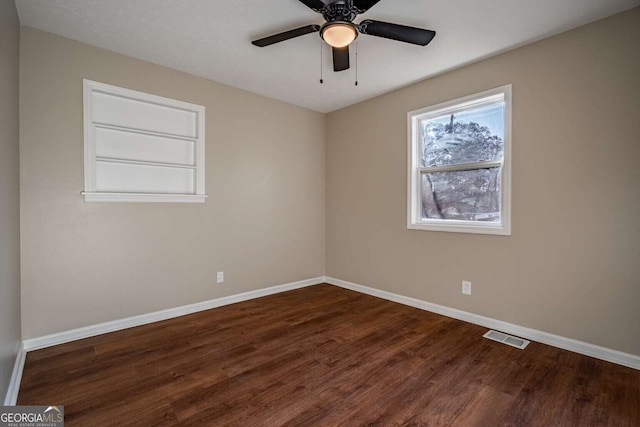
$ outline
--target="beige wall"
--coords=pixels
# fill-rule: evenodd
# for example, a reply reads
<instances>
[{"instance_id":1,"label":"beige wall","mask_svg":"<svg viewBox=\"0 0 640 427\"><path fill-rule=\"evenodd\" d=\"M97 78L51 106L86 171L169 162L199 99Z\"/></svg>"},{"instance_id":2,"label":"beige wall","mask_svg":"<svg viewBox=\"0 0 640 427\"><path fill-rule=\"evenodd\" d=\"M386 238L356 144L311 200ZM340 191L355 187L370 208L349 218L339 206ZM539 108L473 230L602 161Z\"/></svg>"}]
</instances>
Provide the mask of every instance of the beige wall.
<instances>
[{"instance_id":1,"label":"beige wall","mask_svg":"<svg viewBox=\"0 0 640 427\"><path fill-rule=\"evenodd\" d=\"M4 393L7 389L21 337L20 322L20 275L19 208L19 154L18 97L19 58L19 25L14 0L0 0L0 405L4 400Z\"/></svg>"},{"instance_id":2,"label":"beige wall","mask_svg":"<svg viewBox=\"0 0 640 427\"><path fill-rule=\"evenodd\" d=\"M21 32L20 117L23 337L27 338L321 275L328 275L635 354L640 354L637 326L640 322L640 226L640 167L640 57L637 46L640 35L640 8L463 68L328 115L323 115L25 27ZM406 111L509 83L513 83L513 236L507 237L406 230ZM83 77L207 106L207 201L204 205L84 203L83 198L81 81ZM460 280L474 282L473 296L461 296ZM225 270L226 284L215 285L215 272Z\"/></svg>"},{"instance_id":3,"label":"beige wall","mask_svg":"<svg viewBox=\"0 0 640 427\"><path fill-rule=\"evenodd\" d=\"M324 233L325 181L325 115L28 28L21 29L20 131L23 335L25 339L130 316L323 275L325 263ZM85 203L80 195L83 185L82 77L206 106L206 191L209 197L205 204ZM216 271L225 271L225 284L216 285Z\"/></svg>"},{"instance_id":4,"label":"beige wall","mask_svg":"<svg viewBox=\"0 0 640 427\"><path fill-rule=\"evenodd\" d=\"M640 164L640 7L630 11L442 75L328 115L327 126L327 275L630 353L640 355ZM407 230L406 225L406 113L415 109L509 83L513 83L513 184L512 237ZM474 282L473 296L461 295L462 279Z\"/></svg>"}]
</instances>

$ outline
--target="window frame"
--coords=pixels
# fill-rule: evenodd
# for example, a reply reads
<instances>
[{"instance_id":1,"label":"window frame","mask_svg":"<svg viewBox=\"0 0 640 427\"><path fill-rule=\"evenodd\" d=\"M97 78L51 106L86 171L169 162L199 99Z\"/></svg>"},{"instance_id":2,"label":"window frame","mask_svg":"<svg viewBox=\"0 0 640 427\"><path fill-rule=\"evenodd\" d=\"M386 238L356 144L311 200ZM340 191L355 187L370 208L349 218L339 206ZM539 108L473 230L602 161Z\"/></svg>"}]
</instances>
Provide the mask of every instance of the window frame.
<instances>
[{"instance_id":1,"label":"window frame","mask_svg":"<svg viewBox=\"0 0 640 427\"><path fill-rule=\"evenodd\" d=\"M84 174L84 191L81 192L86 202L161 202L184 203L204 203L206 199L205 188L205 106L198 105L90 80L83 79ZM96 127L111 128L144 135L165 137L188 140L194 142L194 165L187 168L194 169L194 193L183 194L179 193L109 192L96 191L96 165L97 161L95 131ZM162 106L194 113L196 118L196 137L186 137L173 135L169 133L152 131L116 126L106 126L94 122L92 96L94 92L110 95L134 101ZM129 161L129 163L148 164L153 165L153 162L145 162Z\"/></svg>"},{"instance_id":2,"label":"window frame","mask_svg":"<svg viewBox=\"0 0 640 427\"><path fill-rule=\"evenodd\" d=\"M511 162L512 84L507 84L499 87L407 112L408 137L407 229L418 230L470 233L500 235L511 235ZM481 161L456 165L432 167L422 167L420 162L422 154L421 149L421 141L420 122L424 120L496 103L499 99L505 103L504 114L504 138L503 157L502 161ZM434 172L446 170L447 171L480 169L501 166L501 214L499 223L494 223L479 221L422 218L421 175L426 170Z\"/></svg>"}]
</instances>

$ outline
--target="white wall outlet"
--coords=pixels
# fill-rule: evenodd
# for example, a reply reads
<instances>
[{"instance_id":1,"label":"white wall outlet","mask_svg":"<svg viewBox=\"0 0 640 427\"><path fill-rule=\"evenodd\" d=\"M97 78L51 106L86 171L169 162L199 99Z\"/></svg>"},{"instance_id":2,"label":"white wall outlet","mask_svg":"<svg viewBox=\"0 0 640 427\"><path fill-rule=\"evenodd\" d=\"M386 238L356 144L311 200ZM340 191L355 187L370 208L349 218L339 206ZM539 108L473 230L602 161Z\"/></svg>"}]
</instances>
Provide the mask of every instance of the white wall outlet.
<instances>
[{"instance_id":1,"label":"white wall outlet","mask_svg":"<svg viewBox=\"0 0 640 427\"><path fill-rule=\"evenodd\" d=\"M469 295L471 295L472 283L468 281L462 281L462 294Z\"/></svg>"},{"instance_id":2,"label":"white wall outlet","mask_svg":"<svg viewBox=\"0 0 640 427\"><path fill-rule=\"evenodd\" d=\"M224 272L217 272L217 283L223 283L224 281Z\"/></svg>"}]
</instances>

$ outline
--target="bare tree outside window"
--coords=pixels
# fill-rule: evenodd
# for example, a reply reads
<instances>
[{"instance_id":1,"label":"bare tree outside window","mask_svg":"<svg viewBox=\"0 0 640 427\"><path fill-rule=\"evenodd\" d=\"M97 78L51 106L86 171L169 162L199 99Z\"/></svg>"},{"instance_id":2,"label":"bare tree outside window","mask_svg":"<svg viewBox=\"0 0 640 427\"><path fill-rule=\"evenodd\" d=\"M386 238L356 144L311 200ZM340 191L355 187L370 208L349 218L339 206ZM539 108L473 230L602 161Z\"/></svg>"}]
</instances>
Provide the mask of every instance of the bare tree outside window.
<instances>
[{"instance_id":1,"label":"bare tree outside window","mask_svg":"<svg viewBox=\"0 0 640 427\"><path fill-rule=\"evenodd\" d=\"M422 120L421 125L421 159L422 171L421 176L422 218L496 222L500 222L500 201L501 165L495 163L502 161L504 154L504 104L503 102L444 116Z\"/></svg>"}]
</instances>

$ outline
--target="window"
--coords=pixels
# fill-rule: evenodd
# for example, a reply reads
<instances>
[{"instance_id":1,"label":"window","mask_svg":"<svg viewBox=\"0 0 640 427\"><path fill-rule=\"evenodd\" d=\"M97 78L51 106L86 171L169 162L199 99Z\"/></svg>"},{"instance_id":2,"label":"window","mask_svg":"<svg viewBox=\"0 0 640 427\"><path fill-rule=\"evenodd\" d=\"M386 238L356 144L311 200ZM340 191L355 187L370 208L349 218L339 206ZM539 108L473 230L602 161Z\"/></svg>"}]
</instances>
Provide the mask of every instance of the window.
<instances>
[{"instance_id":1,"label":"window","mask_svg":"<svg viewBox=\"0 0 640 427\"><path fill-rule=\"evenodd\" d=\"M511 84L477 94L414 111L408 113L409 139L408 162L408 229L510 235L510 182Z\"/></svg>"},{"instance_id":2,"label":"window","mask_svg":"<svg viewBox=\"0 0 640 427\"><path fill-rule=\"evenodd\" d=\"M205 109L201 106L87 80L84 80L84 193L85 201L170 202L205 202L205 135L204 131Z\"/></svg>"}]
</instances>

